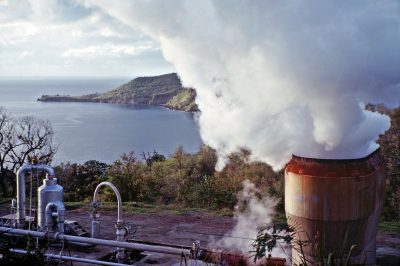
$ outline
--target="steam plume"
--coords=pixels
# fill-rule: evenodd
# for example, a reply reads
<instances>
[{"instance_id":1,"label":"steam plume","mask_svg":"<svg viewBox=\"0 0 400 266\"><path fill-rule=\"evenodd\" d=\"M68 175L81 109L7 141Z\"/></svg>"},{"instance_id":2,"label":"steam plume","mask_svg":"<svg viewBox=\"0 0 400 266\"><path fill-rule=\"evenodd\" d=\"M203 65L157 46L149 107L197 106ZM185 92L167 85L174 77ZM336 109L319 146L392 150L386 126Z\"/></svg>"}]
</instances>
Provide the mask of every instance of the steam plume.
<instances>
[{"instance_id":1,"label":"steam plume","mask_svg":"<svg viewBox=\"0 0 400 266\"><path fill-rule=\"evenodd\" d=\"M235 225L233 229L225 235L229 237L225 237L215 243L215 248L219 249L223 248L229 250L237 251L245 253L249 253L254 249L252 245L261 227L267 225L271 225L273 216L275 212L275 207L277 203L277 200L267 196L261 197L262 193L248 179L243 182L243 190L238 193L238 201L234 213ZM273 251L283 257L286 255L279 249Z\"/></svg>"},{"instance_id":2,"label":"steam plume","mask_svg":"<svg viewBox=\"0 0 400 266\"><path fill-rule=\"evenodd\" d=\"M390 107L398 106L400 101L400 1L249 1L245 0L197 1L131 1L82 0L86 5L99 8L110 15L133 27L138 27L159 41L166 59L174 64L185 86L191 86L197 89L197 102L201 111L199 122L203 141L218 150L221 166L225 155L243 147L250 148L254 158L263 160L277 169L281 168L293 153L303 156L325 158L352 158L365 156L379 146L374 141L391 125L388 117L365 110L365 103L383 103Z\"/></svg>"}]
</instances>

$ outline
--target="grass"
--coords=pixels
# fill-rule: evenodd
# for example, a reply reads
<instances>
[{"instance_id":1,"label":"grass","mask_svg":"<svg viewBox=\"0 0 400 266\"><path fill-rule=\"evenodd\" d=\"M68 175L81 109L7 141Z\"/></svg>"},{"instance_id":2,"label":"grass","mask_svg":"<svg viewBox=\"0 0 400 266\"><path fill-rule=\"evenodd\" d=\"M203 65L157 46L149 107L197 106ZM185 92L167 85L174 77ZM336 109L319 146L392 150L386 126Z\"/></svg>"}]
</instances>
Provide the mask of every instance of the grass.
<instances>
[{"instance_id":1,"label":"grass","mask_svg":"<svg viewBox=\"0 0 400 266\"><path fill-rule=\"evenodd\" d=\"M394 233L400 233L400 222L392 222L384 221L379 224L379 229L382 231Z\"/></svg>"},{"instance_id":2,"label":"grass","mask_svg":"<svg viewBox=\"0 0 400 266\"><path fill-rule=\"evenodd\" d=\"M1 205L6 204L11 205L12 198L0 198L0 204L3 204Z\"/></svg>"},{"instance_id":3,"label":"grass","mask_svg":"<svg viewBox=\"0 0 400 266\"><path fill-rule=\"evenodd\" d=\"M127 214L144 214L179 215L183 215L192 212L199 212L208 213L219 216L232 216L233 210L225 208L218 210L211 210L199 208L184 208L180 206L172 204L168 205L163 205L149 204L137 202L124 202L122 208L123 212ZM84 207L89 208L90 202L64 202L64 204L68 210L71 210ZM117 202L101 202L100 210L108 211L112 211L116 210L117 206Z\"/></svg>"}]
</instances>

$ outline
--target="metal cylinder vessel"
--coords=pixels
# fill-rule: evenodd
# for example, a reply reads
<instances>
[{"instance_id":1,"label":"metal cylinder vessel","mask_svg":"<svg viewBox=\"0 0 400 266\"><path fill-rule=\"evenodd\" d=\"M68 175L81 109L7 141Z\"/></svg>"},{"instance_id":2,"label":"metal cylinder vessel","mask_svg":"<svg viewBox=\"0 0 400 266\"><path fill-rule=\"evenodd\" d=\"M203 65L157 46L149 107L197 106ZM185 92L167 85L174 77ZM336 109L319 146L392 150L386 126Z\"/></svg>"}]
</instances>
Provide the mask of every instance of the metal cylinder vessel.
<instances>
[{"instance_id":1,"label":"metal cylinder vessel","mask_svg":"<svg viewBox=\"0 0 400 266\"><path fill-rule=\"evenodd\" d=\"M366 157L358 159L338 160L308 158L293 156L290 162L286 165L285 174L285 209L288 223L294 230L294 239L292 247L292 264L300 264L304 258L310 262L318 256L327 258L330 252L336 261L340 261L344 255L350 251L351 246L355 245L351 253L351 263L366 263L366 265L374 265L376 257L376 236L380 213L382 212L385 180L383 160L379 149Z\"/></svg>"},{"instance_id":2,"label":"metal cylinder vessel","mask_svg":"<svg viewBox=\"0 0 400 266\"><path fill-rule=\"evenodd\" d=\"M57 184L57 180L58 179L55 178L51 179L44 179L43 181L43 185L39 187L37 191L38 193L38 227L43 229L46 225L46 207L48 203L53 202L63 202L63 187Z\"/></svg>"}]
</instances>

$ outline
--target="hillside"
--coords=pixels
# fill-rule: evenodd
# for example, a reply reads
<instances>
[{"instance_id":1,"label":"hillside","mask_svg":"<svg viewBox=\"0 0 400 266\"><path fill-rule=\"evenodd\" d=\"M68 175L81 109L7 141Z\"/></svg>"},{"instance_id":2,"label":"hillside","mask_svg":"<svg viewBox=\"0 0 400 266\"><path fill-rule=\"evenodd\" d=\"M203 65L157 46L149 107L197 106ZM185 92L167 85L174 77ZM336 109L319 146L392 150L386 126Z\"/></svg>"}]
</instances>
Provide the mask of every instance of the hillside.
<instances>
[{"instance_id":1,"label":"hillside","mask_svg":"<svg viewBox=\"0 0 400 266\"><path fill-rule=\"evenodd\" d=\"M79 96L59 95L42 95L37 101L50 102L97 102L104 103L127 104L138 104L164 106L171 109L192 112L199 110L194 102L196 94L194 90L192 89L183 88L180 79L176 73L171 73L158 76L146 77L138 77L114 89L104 93L97 93Z\"/></svg>"},{"instance_id":2,"label":"hillside","mask_svg":"<svg viewBox=\"0 0 400 266\"><path fill-rule=\"evenodd\" d=\"M182 110L188 112L197 112L199 111L198 107L195 102L196 94L195 90L190 88L183 88L179 93L172 98L166 103L166 107L170 109L177 110Z\"/></svg>"}]
</instances>

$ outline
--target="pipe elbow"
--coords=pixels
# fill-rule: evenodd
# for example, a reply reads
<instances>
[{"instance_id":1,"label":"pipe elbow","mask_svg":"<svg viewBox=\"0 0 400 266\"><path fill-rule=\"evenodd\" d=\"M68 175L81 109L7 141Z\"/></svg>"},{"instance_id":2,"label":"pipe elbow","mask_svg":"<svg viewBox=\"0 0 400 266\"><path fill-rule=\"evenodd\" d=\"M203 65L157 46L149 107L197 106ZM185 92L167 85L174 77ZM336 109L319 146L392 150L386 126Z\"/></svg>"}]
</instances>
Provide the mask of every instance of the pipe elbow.
<instances>
[{"instance_id":1,"label":"pipe elbow","mask_svg":"<svg viewBox=\"0 0 400 266\"><path fill-rule=\"evenodd\" d=\"M18 176L23 173L25 173L25 171L30 170L32 169L32 165L28 164L23 164L17 171L17 176Z\"/></svg>"},{"instance_id":2,"label":"pipe elbow","mask_svg":"<svg viewBox=\"0 0 400 266\"><path fill-rule=\"evenodd\" d=\"M57 223L58 229L58 231L62 233L64 232L63 228L63 224L65 220L65 207L63 203L59 201L55 201L57 202L51 202L47 204L45 209L46 219L46 227L51 230L54 230L54 223ZM55 216L53 210L56 209L56 211Z\"/></svg>"},{"instance_id":3,"label":"pipe elbow","mask_svg":"<svg viewBox=\"0 0 400 266\"><path fill-rule=\"evenodd\" d=\"M117 198L118 210L118 215L117 222L118 224L122 224L123 223L122 214L122 200L119 191L115 186L115 185L110 182L104 181L106 182L102 182L98 185L97 186L94 193L93 202L97 202L97 196L98 192L101 187L106 186L110 187L113 191Z\"/></svg>"},{"instance_id":4,"label":"pipe elbow","mask_svg":"<svg viewBox=\"0 0 400 266\"><path fill-rule=\"evenodd\" d=\"M51 179L55 178L55 172L54 168L50 167L51 166L40 164L42 165L36 165L35 168L42 171L46 172L46 177L47 179Z\"/></svg>"}]
</instances>

